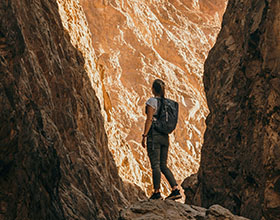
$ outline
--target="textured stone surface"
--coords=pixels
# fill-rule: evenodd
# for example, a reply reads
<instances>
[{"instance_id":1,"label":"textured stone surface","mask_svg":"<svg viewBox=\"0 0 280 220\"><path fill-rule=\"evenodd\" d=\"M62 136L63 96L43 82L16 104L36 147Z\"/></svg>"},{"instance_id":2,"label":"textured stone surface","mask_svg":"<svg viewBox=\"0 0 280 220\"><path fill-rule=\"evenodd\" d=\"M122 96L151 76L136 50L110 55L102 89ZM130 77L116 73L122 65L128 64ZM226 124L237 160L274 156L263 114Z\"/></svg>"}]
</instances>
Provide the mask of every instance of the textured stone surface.
<instances>
[{"instance_id":1,"label":"textured stone surface","mask_svg":"<svg viewBox=\"0 0 280 220\"><path fill-rule=\"evenodd\" d=\"M195 174L193 174L185 179L182 183L181 186L183 188L185 196L185 203L188 204L201 204L201 199L198 192L197 193L199 184L198 179L198 173Z\"/></svg>"},{"instance_id":2,"label":"textured stone surface","mask_svg":"<svg viewBox=\"0 0 280 220\"><path fill-rule=\"evenodd\" d=\"M156 78L162 78L167 84L167 96L178 101L180 105L179 123L176 130L170 139L171 144L169 160L169 165L179 183L187 176L198 171L201 145L205 128L205 119L208 112L202 80L203 64L210 49L214 43L221 24L221 19L227 0L191 0L187 1L177 0L140 0L80 0L87 17L92 35L92 40L97 59L97 67L101 73L101 80L104 98L101 104L105 111L105 126L109 140L109 146L113 154L122 179L135 183L150 195L152 189L151 171L149 161L145 150L140 146L144 123L144 103L151 95L151 83ZM168 192L168 183L164 180L162 190L165 196Z\"/></svg>"},{"instance_id":3,"label":"textured stone surface","mask_svg":"<svg viewBox=\"0 0 280 220\"><path fill-rule=\"evenodd\" d=\"M73 36L69 37L69 32L63 27L59 11L70 17L67 7L77 1L61 1L59 6L55 0L27 1L9 0L0 2L0 140L0 219L98 219L113 219L117 217L119 207L128 204L127 198L133 199L137 195L127 184L122 182L118 175L117 169L109 149L98 99L92 87L94 81L86 71L85 61L78 45L73 44ZM81 7L75 7L71 13L73 20L69 19L67 24L78 23L81 13ZM87 22L79 21L82 26ZM92 67L93 74L98 74Z\"/></svg>"},{"instance_id":4,"label":"textured stone surface","mask_svg":"<svg viewBox=\"0 0 280 220\"><path fill-rule=\"evenodd\" d=\"M129 220L136 219L141 220L139 219L146 220L169 220L173 219L182 220L188 219L195 220L249 220L246 218L234 215L228 210L218 205L214 205L207 209L195 206L191 206L186 204L182 204L174 201L166 201L158 200L156 201L144 201L136 203L121 211L119 220Z\"/></svg>"},{"instance_id":5,"label":"textured stone surface","mask_svg":"<svg viewBox=\"0 0 280 220\"><path fill-rule=\"evenodd\" d=\"M205 65L205 72L204 81L207 99L210 112L206 122L207 126L204 143L202 150L198 192L201 197L202 206L207 206L218 203L237 214L257 220L261 219L272 220L280 219L280 193L279 189L280 175L280 135L279 131L280 125L280 56L280 20L280 1L248 0L230 0L224 17L222 29L218 37L217 42L211 51Z\"/></svg>"}]
</instances>

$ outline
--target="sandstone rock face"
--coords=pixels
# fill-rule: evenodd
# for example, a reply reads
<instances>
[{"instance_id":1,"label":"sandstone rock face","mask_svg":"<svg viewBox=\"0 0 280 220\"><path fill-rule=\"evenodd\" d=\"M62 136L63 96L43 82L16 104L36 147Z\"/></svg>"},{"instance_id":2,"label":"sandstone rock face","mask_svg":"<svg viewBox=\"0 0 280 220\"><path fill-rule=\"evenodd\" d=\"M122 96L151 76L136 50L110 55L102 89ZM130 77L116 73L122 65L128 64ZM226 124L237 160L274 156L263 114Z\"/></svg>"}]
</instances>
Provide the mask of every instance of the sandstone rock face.
<instances>
[{"instance_id":1,"label":"sandstone rock face","mask_svg":"<svg viewBox=\"0 0 280 220\"><path fill-rule=\"evenodd\" d=\"M279 131L280 125L280 57L280 25L279 21L280 13L280 1L247 0L239 1L231 0L228 4L224 17L222 29L218 37L217 42L211 51L205 65L204 81L207 99L210 112L206 122L207 126L201 158L201 166L199 172L199 186L197 192L200 196L202 205L207 207L217 202L237 214L253 219L272 220L280 219L280 192L279 188L280 178L280 135Z\"/></svg>"},{"instance_id":2,"label":"sandstone rock face","mask_svg":"<svg viewBox=\"0 0 280 220\"><path fill-rule=\"evenodd\" d=\"M128 204L126 198L134 199L132 195L128 195L129 186L123 183L119 177L117 169L112 156L108 148L108 143L98 99L92 87L96 83L93 75L88 74L84 65L91 62L84 60L80 47L84 44L72 44L75 40L63 26L61 17L69 15L68 24L71 30L71 24L87 24L83 20L81 8L73 1L61 1L57 2L53 0L29 1L10 0L0 2L0 110L0 177L0 219L99 219L115 219L118 214L118 207ZM92 65L91 73L99 75ZM81 35L77 36L77 42L84 40ZM68 8L76 5L75 10L70 12ZM130 189L131 194L136 194Z\"/></svg>"},{"instance_id":3,"label":"sandstone rock face","mask_svg":"<svg viewBox=\"0 0 280 220\"><path fill-rule=\"evenodd\" d=\"M163 201L159 200L157 201L144 201L136 203L125 209L121 211L119 220L126 220L139 219L146 220L144 219L151 220L149 219L158 220L171 220L175 219L180 220L184 220L188 219L195 220L249 220L246 218L234 215L228 210L218 205L214 205L207 209L195 206L191 206L172 201Z\"/></svg>"},{"instance_id":4,"label":"sandstone rock face","mask_svg":"<svg viewBox=\"0 0 280 220\"><path fill-rule=\"evenodd\" d=\"M149 194L152 189L150 164L145 150L140 146L145 117L144 112L145 101L151 96L151 83L156 78L162 78L167 83L167 97L177 100L180 106L179 123L175 132L170 137L171 146L169 160L169 165L179 183L187 176L198 171L201 145L205 128L205 119L208 112L202 80L203 64L210 49L216 40L216 36L220 28L221 20L227 0L209 1L211 0L196 1L166 0L162 1L154 0L80 0L86 14L91 32L93 45L97 58L97 67L101 73L101 79L103 95L101 105L104 109L105 126L108 136L110 149L114 156L120 175L122 179L136 184ZM168 185L165 180L162 190L164 194L168 193Z\"/></svg>"},{"instance_id":5,"label":"sandstone rock face","mask_svg":"<svg viewBox=\"0 0 280 220\"><path fill-rule=\"evenodd\" d=\"M198 179L198 173L194 174L193 174L185 179L182 183L181 186L184 190L185 198L185 203L188 204L200 204L201 206L201 202L199 193L197 193L198 188L199 184Z\"/></svg>"}]
</instances>

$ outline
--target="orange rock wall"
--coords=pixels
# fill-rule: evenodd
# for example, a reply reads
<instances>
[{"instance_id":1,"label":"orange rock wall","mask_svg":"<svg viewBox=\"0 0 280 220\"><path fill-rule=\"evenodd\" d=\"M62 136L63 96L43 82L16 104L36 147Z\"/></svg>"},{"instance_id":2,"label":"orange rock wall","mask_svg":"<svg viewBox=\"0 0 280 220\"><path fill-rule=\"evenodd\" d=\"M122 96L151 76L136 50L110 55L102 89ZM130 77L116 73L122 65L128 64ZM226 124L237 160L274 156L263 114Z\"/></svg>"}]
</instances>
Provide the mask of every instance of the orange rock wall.
<instances>
[{"instance_id":1,"label":"orange rock wall","mask_svg":"<svg viewBox=\"0 0 280 220\"><path fill-rule=\"evenodd\" d=\"M147 1L123 0L97 0L93 1L87 0L80 0L81 4L86 14L92 36L92 41L96 56L97 69L99 70L103 96L99 99L104 110L105 126L109 140L109 148L113 154L122 179L136 184L149 193L151 189L151 174L149 162L146 152L140 145L145 118L144 113L144 103L151 95L151 83L156 78L162 78L167 83L167 97L177 100L180 105L180 111L178 127L170 137L171 143L169 165L175 174L176 179L180 182L187 176L197 171L199 166L201 148L205 126L204 121L208 112L202 81L203 63L219 32L221 20L227 1L185 1L175 0L163 1L151 0ZM163 188L166 195L168 186L165 180Z\"/></svg>"}]
</instances>

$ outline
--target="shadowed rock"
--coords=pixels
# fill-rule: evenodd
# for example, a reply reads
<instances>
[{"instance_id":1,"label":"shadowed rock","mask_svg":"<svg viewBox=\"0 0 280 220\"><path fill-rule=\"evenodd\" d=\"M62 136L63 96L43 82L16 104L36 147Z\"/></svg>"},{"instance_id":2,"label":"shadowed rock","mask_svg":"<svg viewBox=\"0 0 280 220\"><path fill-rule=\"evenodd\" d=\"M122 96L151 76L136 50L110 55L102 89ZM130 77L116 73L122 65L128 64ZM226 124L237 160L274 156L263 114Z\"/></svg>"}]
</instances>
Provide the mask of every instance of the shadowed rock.
<instances>
[{"instance_id":1,"label":"shadowed rock","mask_svg":"<svg viewBox=\"0 0 280 220\"><path fill-rule=\"evenodd\" d=\"M136 203L121 211L119 220L131 220L136 219L149 220L153 219L154 220L172 220L170 219L183 220L189 219L194 220L247 220L249 219L238 216L233 215L230 211L218 205L214 205L207 209L195 206L191 206L186 204L179 203L174 201L166 201L158 200L156 201L144 201Z\"/></svg>"},{"instance_id":2,"label":"shadowed rock","mask_svg":"<svg viewBox=\"0 0 280 220\"><path fill-rule=\"evenodd\" d=\"M241 1L233 0L229 2L223 19L222 28L214 47L210 52L205 64L204 84L210 113L206 121L207 127L202 148L201 163L198 178L199 184L196 197L201 197L196 204L207 207L217 203L229 209L234 213L256 220L280 220L280 196L279 189L280 167L280 135L279 131L280 125L280 45L280 25L279 21L280 11L280 1L246 0Z\"/></svg>"},{"instance_id":3,"label":"shadowed rock","mask_svg":"<svg viewBox=\"0 0 280 220\"><path fill-rule=\"evenodd\" d=\"M104 127L104 121L100 111L99 102L92 87L87 73L84 68L84 60L80 51L72 45L68 32L64 30L58 9L56 0L26 1L10 0L0 2L0 139L0 219L6 220L15 219L49 220L70 219L113 219L117 217L119 207L129 204L127 198L132 199L137 196L137 190L122 182L118 175L117 169L112 156L108 148L108 142Z\"/></svg>"}]
</instances>

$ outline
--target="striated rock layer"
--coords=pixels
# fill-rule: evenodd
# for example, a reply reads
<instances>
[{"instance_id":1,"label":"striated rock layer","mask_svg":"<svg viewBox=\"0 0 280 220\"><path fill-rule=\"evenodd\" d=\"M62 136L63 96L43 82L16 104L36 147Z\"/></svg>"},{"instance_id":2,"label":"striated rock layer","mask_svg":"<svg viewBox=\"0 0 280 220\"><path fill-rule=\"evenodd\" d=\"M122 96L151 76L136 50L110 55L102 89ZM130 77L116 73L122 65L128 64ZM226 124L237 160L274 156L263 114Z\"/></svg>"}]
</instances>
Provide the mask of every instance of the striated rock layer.
<instances>
[{"instance_id":1,"label":"striated rock layer","mask_svg":"<svg viewBox=\"0 0 280 220\"><path fill-rule=\"evenodd\" d=\"M75 5L77 1L59 1L60 5L54 0L28 1L9 0L0 2L0 125L0 219L55 219L115 219L118 214L118 207L128 204L126 198L133 198L124 188L127 184L123 183L119 177L117 169L112 156L108 148L108 143L98 99L92 87L95 75L88 75L84 66L90 61L85 61L80 50L63 26L59 11L64 15L71 14L73 19L69 19L68 23L86 24L81 8L77 5L73 11L68 12L68 6ZM92 65L93 74L99 74ZM136 194L130 189L131 194Z\"/></svg>"},{"instance_id":2,"label":"striated rock layer","mask_svg":"<svg viewBox=\"0 0 280 220\"><path fill-rule=\"evenodd\" d=\"M144 103L151 95L151 83L156 78L161 78L167 83L167 97L177 100L180 105L179 123L175 132L170 137L171 146L169 160L169 165L179 183L187 176L197 171L199 166L201 145L205 128L205 119L208 112L202 80L203 64L210 49L216 40L216 36L220 28L221 20L227 0L192 0L188 1L176 0L93 0L80 0L87 17L92 35L92 41L97 57L97 67L101 73L101 79L103 95L101 102L105 112L105 126L109 139L109 147L114 156L120 174L122 178L138 185L149 194L152 189L151 171L146 151L140 146L144 123ZM165 180L162 190L164 194L168 193L168 185Z\"/></svg>"},{"instance_id":3,"label":"striated rock layer","mask_svg":"<svg viewBox=\"0 0 280 220\"><path fill-rule=\"evenodd\" d=\"M218 205L214 205L207 209L195 206L191 206L168 200L166 201L156 200L158 201L144 201L136 203L125 209L121 211L119 220L130 220L134 219L151 220L151 219L156 220L174 220L172 219L180 220L184 220L188 219L193 220L249 220L246 218L234 215L228 210Z\"/></svg>"},{"instance_id":4,"label":"striated rock layer","mask_svg":"<svg viewBox=\"0 0 280 220\"><path fill-rule=\"evenodd\" d=\"M201 166L199 172L199 180L197 193L195 197L196 203L207 207L215 203L220 204L237 214L257 220L273 220L280 219L280 135L279 131L280 125L280 38L280 1L246 0L241 1L230 0L225 14L221 31L214 47L211 51L205 65L204 84L210 113L206 121L207 125L201 159Z\"/></svg>"}]
</instances>

